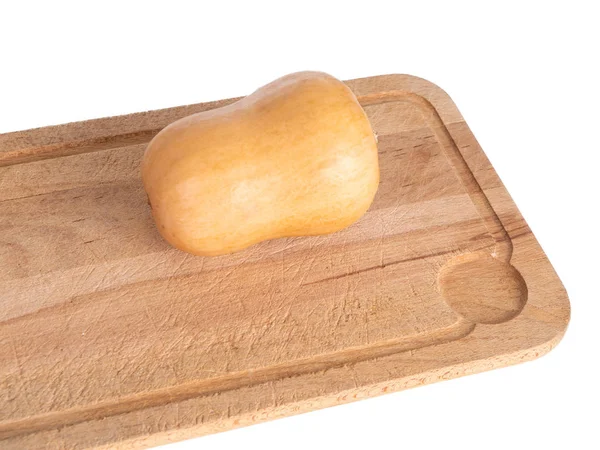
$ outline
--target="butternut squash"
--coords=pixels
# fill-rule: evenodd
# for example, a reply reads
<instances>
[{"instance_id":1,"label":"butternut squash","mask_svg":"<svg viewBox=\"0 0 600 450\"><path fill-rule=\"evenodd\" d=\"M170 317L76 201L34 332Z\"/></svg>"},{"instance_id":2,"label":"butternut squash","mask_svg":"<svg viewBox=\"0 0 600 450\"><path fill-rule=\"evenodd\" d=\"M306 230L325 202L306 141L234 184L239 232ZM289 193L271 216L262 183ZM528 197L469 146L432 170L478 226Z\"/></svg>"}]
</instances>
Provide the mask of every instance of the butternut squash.
<instances>
[{"instance_id":1,"label":"butternut squash","mask_svg":"<svg viewBox=\"0 0 600 450\"><path fill-rule=\"evenodd\" d=\"M250 95L230 105L189 116L172 123L155 136L146 149L142 165L142 179L158 230L167 241L181 250L198 255L219 255L238 251L261 241L283 237L327 234L343 229L358 220L370 206L379 184L377 143L368 119L352 91L342 82L327 74L318 72L301 72L282 77L266 85Z\"/></svg>"}]
</instances>

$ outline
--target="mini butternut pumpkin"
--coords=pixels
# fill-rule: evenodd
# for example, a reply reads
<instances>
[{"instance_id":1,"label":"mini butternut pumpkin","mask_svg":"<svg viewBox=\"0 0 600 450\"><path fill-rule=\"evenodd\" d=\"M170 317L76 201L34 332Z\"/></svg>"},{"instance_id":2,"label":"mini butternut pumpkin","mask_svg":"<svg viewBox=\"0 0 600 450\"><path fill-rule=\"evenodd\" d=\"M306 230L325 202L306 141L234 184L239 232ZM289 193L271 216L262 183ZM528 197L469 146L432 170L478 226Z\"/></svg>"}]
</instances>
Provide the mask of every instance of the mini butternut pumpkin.
<instances>
[{"instance_id":1,"label":"mini butternut pumpkin","mask_svg":"<svg viewBox=\"0 0 600 450\"><path fill-rule=\"evenodd\" d=\"M189 116L172 123L155 136L145 151L142 167L142 179L158 230L167 241L181 250L199 255L219 255L238 251L261 241L283 237L327 234L343 229L359 219L371 205L379 183L378 157L376 140L367 117L353 93L344 83L322 72L300 72L283 77L259 89L252 94L230 105Z\"/></svg>"}]
</instances>

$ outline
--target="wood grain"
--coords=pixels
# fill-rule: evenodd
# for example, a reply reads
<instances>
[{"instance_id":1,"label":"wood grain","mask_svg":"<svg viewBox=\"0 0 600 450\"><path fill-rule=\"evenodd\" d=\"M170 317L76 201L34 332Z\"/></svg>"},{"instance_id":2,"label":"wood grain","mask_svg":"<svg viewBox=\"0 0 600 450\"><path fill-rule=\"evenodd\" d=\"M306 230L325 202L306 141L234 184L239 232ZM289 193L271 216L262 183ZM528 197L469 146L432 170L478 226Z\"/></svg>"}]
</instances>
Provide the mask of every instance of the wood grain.
<instances>
[{"instance_id":1,"label":"wood grain","mask_svg":"<svg viewBox=\"0 0 600 450\"><path fill-rule=\"evenodd\" d=\"M165 125L187 114L229 104L233 99L0 135L0 448L140 448L206 434L532 359L550 350L561 339L569 319L569 302L558 277L452 101L441 89L421 79L401 74L347 81L360 100L379 138L381 185L372 207L358 223L333 235L267 241L236 254L213 258L194 257L169 247L155 231L140 179L139 165L146 142Z\"/></svg>"}]
</instances>

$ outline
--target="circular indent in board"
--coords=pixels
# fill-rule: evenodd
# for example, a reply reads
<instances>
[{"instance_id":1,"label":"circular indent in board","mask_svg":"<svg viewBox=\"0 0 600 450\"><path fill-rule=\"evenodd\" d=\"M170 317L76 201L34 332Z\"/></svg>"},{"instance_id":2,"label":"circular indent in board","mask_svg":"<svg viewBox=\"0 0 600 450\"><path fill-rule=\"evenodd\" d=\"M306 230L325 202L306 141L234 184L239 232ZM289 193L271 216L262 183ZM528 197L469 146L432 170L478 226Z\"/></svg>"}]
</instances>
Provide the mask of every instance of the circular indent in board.
<instances>
[{"instance_id":1,"label":"circular indent in board","mask_svg":"<svg viewBox=\"0 0 600 450\"><path fill-rule=\"evenodd\" d=\"M452 258L443 266L438 275L438 285L441 295L457 314L474 323L493 324L505 322L517 316L526 304L528 292L526 284L520 273L513 266L498 259L484 252L476 252L458 255Z\"/></svg>"}]
</instances>

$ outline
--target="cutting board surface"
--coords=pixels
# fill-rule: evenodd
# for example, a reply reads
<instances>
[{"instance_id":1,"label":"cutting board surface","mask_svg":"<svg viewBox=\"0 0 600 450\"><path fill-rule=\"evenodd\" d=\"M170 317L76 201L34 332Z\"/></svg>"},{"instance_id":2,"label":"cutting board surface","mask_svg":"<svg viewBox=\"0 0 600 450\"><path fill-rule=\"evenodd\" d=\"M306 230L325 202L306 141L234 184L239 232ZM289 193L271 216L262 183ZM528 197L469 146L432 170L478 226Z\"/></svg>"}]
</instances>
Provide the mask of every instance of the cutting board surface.
<instances>
[{"instance_id":1,"label":"cutting board surface","mask_svg":"<svg viewBox=\"0 0 600 450\"><path fill-rule=\"evenodd\" d=\"M559 279L452 101L441 89L421 79L401 74L347 81L358 96L378 136L381 184L369 212L350 228L328 236L282 239L265 242L233 255L209 258L195 257L171 248L155 230L140 178L140 162L146 144L163 126L185 115L231 103L234 99L0 135L0 440L0 448L41 448L51 443L61 448L152 446L528 360L547 352L560 340L569 319L569 302Z\"/></svg>"}]
</instances>

